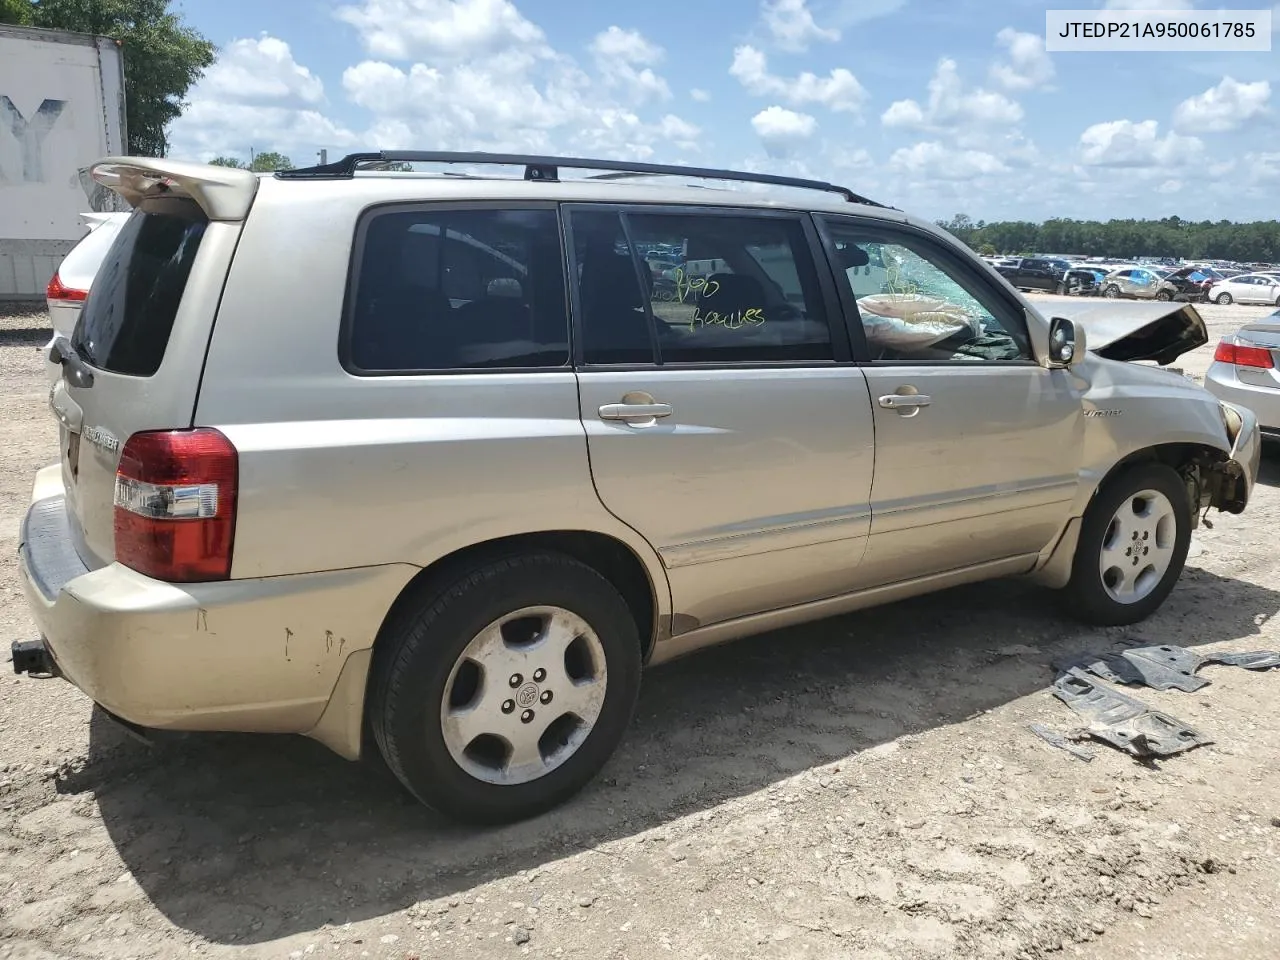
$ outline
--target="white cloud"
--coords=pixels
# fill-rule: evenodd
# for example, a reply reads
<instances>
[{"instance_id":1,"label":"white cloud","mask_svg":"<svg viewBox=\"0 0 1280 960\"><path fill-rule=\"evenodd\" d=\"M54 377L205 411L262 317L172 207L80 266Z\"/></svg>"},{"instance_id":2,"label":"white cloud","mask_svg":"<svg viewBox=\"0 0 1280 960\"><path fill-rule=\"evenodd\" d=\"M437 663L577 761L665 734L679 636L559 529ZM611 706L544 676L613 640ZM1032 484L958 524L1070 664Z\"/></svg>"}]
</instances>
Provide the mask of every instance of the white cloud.
<instances>
[{"instance_id":1,"label":"white cloud","mask_svg":"<svg viewBox=\"0 0 1280 960\"><path fill-rule=\"evenodd\" d=\"M704 89L698 88L693 88L689 91L691 99L697 102L707 102L711 100L711 94Z\"/></svg>"},{"instance_id":2,"label":"white cloud","mask_svg":"<svg viewBox=\"0 0 1280 960\"><path fill-rule=\"evenodd\" d=\"M477 58L465 63L437 65L417 63L404 67L378 60L367 60L344 70L343 86L351 101L375 114L369 138L374 147L402 147L430 143L442 149L483 149L513 151L594 153L610 157L645 159L660 151L699 151L699 128L670 113L656 120L645 119L630 104L615 97L619 81L589 74L565 57L553 55L544 59L509 62L505 57ZM631 68L638 68L637 58L651 59L661 55L657 47L626 31L604 32L596 45L621 50ZM635 88L628 88L625 100L637 100Z\"/></svg>"},{"instance_id":3,"label":"white cloud","mask_svg":"<svg viewBox=\"0 0 1280 960\"><path fill-rule=\"evenodd\" d=\"M1045 40L1042 35L1022 32L1006 27L997 34L997 43L1008 51L1008 62L998 62L992 65L990 72L993 82L1009 90L1024 90L1037 88L1045 85L1053 78L1055 70L1053 62L1045 48Z\"/></svg>"},{"instance_id":4,"label":"white cloud","mask_svg":"<svg viewBox=\"0 0 1280 960\"><path fill-rule=\"evenodd\" d=\"M752 117L751 124L770 156L784 156L797 144L812 137L817 128L817 121L813 116L789 110L773 104Z\"/></svg>"},{"instance_id":5,"label":"white cloud","mask_svg":"<svg viewBox=\"0 0 1280 960\"><path fill-rule=\"evenodd\" d=\"M1157 192L1165 195L1177 193L1182 190L1184 185L1183 181L1176 179L1168 179L1155 188Z\"/></svg>"},{"instance_id":6,"label":"white cloud","mask_svg":"<svg viewBox=\"0 0 1280 960\"><path fill-rule=\"evenodd\" d=\"M1104 8L1114 10L1187 10L1194 9L1194 0L1107 0Z\"/></svg>"},{"instance_id":7,"label":"white cloud","mask_svg":"<svg viewBox=\"0 0 1280 960\"><path fill-rule=\"evenodd\" d=\"M239 38L226 45L216 63L209 68L189 93L187 107L170 128L171 156L206 160L227 153L248 161L250 150L283 152L300 165L311 162L311 152L322 146L341 147L357 145L358 136L316 110L326 101L322 82L313 72L296 61L287 42L265 34L256 39Z\"/></svg>"},{"instance_id":8,"label":"white cloud","mask_svg":"<svg viewBox=\"0 0 1280 960\"><path fill-rule=\"evenodd\" d=\"M242 103L290 101L305 104L318 104L324 100L323 83L310 70L296 62L287 43L268 34L256 39L236 39L221 50L218 58L202 77L192 94L194 98Z\"/></svg>"},{"instance_id":9,"label":"white cloud","mask_svg":"<svg viewBox=\"0 0 1280 960\"><path fill-rule=\"evenodd\" d=\"M656 74L650 65L659 62L663 56L662 48L652 43L636 30L626 30L611 25L607 30L593 38L590 48L598 70L606 83L626 89L631 97L640 102L651 98L665 100L671 98L671 92L665 80Z\"/></svg>"},{"instance_id":10,"label":"white cloud","mask_svg":"<svg viewBox=\"0 0 1280 960\"><path fill-rule=\"evenodd\" d=\"M1157 120L1137 122L1125 119L1094 124L1082 133L1079 142L1080 161L1087 166L1126 168L1171 168L1185 166L1200 162L1205 144L1196 137L1182 136L1172 132L1160 137Z\"/></svg>"},{"instance_id":11,"label":"white cloud","mask_svg":"<svg viewBox=\"0 0 1280 960\"><path fill-rule=\"evenodd\" d=\"M967 126L996 127L1014 125L1024 117L1021 105L1000 93L981 89L965 90L954 59L944 58L939 63L928 85L929 97L926 106L911 99L895 101L881 116L884 126L939 131L953 131Z\"/></svg>"},{"instance_id":12,"label":"white cloud","mask_svg":"<svg viewBox=\"0 0 1280 960\"><path fill-rule=\"evenodd\" d=\"M761 15L763 22L776 44L783 49L792 52L804 52L812 42L836 42L841 36L839 29L819 27L807 5L807 0L761 0Z\"/></svg>"},{"instance_id":13,"label":"white cloud","mask_svg":"<svg viewBox=\"0 0 1280 960\"><path fill-rule=\"evenodd\" d=\"M1256 183L1280 183L1280 152L1266 152L1264 153L1250 153L1244 158L1251 179Z\"/></svg>"},{"instance_id":14,"label":"white cloud","mask_svg":"<svg viewBox=\"0 0 1280 960\"><path fill-rule=\"evenodd\" d=\"M396 60L407 60L416 56L460 60L504 50L509 56L518 50L529 56L546 56L549 52L544 31L523 16L510 0L360 0L357 4L338 7L334 16L357 29L366 52L372 56Z\"/></svg>"},{"instance_id":15,"label":"white cloud","mask_svg":"<svg viewBox=\"0 0 1280 960\"><path fill-rule=\"evenodd\" d=\"M251 152L279 151L289 157L299 166L317 162L311 153L322 147L339 148L360 146L361 137L315 110L301 110L285 107L229 103L193 98L181 117L174 122L169 132L171 143L169 154L175 158L206 161L220 155L231 155L247 162Z\"/></svg>"},{"instance_id":16,"label":"white cloud","mask_svg":"<svg viewBox=\"0 0 1280 960\"><path fill-rule=\"evenodd\" d=\"M1242 84L1228 75L1217 85L1178 104L1173 113L1174 129L1190 132L1224 132L1233 130L1266 110L1271 93L1271 86L1266 80Z\"/></svg>"},{"instance_id":17,"label":"white cloud","mask_svg":"<svg viewBox=\"0 0 1280 960\"><path fill-rule=\"evenodd\" d=\"M972 178L1006 173L1009 169L1005 163L993 154L983 151L952 148L935 141L926 141L896 150L890 158L889 166L922 179L935 180L968 180Z\"/></svg>"},{"instance_id":18,"label":"white cloud","mask_svg":"<svg viewBox=\"0 0 1280 960\"><path fill-rule=\"evenodd\" d=\"M672 114L667 114L661 118L658 124L658 131L663 138L675 143L683 149L696 149L701 132L701 128Z\"/></svg>"},{"instance_id":19,"label":"white cloud","mask_svg":"<svg viewBox=\"0 0 1280 960\"><path fill-rule=\"evenodd\" d=\"M834 68L825 79L807 71L793 78L783 77L769 73L766 54L749 45L736 47L729 73L751 93L760 96L775 96L797 105L816 103L834 111L859 113L868 96L867 92L851 72L843 68Z\"/></svg>"}]
</instances>

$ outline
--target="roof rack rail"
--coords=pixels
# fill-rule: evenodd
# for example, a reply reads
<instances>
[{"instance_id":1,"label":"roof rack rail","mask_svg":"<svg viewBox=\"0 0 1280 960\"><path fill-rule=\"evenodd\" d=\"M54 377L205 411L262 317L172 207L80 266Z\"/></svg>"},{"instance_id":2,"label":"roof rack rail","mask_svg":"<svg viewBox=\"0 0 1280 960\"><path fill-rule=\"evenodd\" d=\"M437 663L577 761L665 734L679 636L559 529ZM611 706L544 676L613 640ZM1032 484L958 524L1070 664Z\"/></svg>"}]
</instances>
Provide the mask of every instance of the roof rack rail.
<instances>
[{"instance_id":1,"label":"roof rack rail","mask_svg":"<svg viewBox=\"0 0 1280 960\"><path fill-rule=\"evenodd\" d=\"M387 163L458 163L524 166L524 180L558 182L560 168L607 171L624 176L662 175L724 180L817 190L839 194L849 202L879 207L887 206L862 196L844 187L823 181L733 170L631 162L616 160L474 152L422 151L381 151L352 153L333 163L276 172L275 177L282 179L350 179L364 165Z\"/></svg>"}]
</instances>

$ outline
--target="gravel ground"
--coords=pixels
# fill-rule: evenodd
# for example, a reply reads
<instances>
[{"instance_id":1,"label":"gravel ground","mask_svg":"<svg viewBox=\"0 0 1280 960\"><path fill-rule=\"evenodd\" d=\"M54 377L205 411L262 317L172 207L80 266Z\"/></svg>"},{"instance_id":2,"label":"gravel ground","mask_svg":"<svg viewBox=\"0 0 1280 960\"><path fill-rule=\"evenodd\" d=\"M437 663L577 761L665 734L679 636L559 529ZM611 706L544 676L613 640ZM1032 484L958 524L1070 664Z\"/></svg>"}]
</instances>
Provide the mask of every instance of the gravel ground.
<instances>
[{"instance_id":1,"label":"gravel ground","mask_svg":"<svg viewBox=\"0 0 1280 960\"><path fill-rule=\"evenodd\" d=\"M1087 630L1060 618L1052 595L1021 582L993 582L739 642L651 672L630 735L599 781L571 804L533 822L488 832L456 828L413 804L384 776L294 737L193 736L150 749L122 735L65 682L0 679L0 958L342 957L795 958L1036 958L1057 955L1114 960L1271 959L1280 955L1280 675L1208 666L1212 685L1194 694L1141 692L1141 698L1208 733L1217 743L1170 760L1141 765L1105 747L1087 764L1034 738L1025 725L1038 720L1063 731L1076 724L1047 691L1054 657L1084 650L1103 652L1134 636L1204 649L1280 649L1280 560L1272 546L1280 508L1280 462L1267 458L1255 501L1244 517L1215 516L1178 588L1157 616L1134 630ZM12 560L32 472L57 454L37 350L49 334L38 315L0 317L0 641L32 636ZM1204 307L1215 339L1262 308ZM1184 365L1202 373L1213 344Z\"/></svg>"}]
</instances>

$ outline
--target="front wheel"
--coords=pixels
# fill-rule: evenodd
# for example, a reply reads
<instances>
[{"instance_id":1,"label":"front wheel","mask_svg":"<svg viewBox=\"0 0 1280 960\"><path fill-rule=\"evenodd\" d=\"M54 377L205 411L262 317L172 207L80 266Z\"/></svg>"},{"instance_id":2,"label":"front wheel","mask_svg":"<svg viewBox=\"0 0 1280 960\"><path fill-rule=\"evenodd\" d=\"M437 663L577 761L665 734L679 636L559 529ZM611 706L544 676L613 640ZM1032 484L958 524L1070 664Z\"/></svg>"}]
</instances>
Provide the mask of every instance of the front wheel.
<instances>
[{"instance_id":1,"label":"front wheel","mask_svg":"<svg viewBox=\"0 0 1280 960\"><path fill-rule=\"evenodd\" d=\"M1172 300L1172 296L1169 291L1161 290L1155 296L1155 300L1163 302L1168 302Z\"/></svg>"},{"instance_id":2,"label":"front wheel","mask_svg":"<svg viewBox=\"0 0 1280 960\"><path fill-rule=\"evenodd\" d=\"M1120 291L1118 287L1114 285L1108 285L1104 290L1104 296L1109 299L1117 299L1120 295Z\"/></svg>"},{"instance_id":3,"label":"front wheel","mask_svg":"<svg viewBox=\"0 0 1280 960\"><path fill-rule=\"evenodd\" d=\"M1084 622L1104 626L1128 625L1144 620L1162 604L1181 574L1190 543L1192 511L1185 483L1175 470L1163 464L1136 465L1107 480L1085 512L1073 564L1072 577L1065 591L1072 613Z\"/></svg>"},{"instance_id":4,"label":"front wheel","mask_svg":"<svg viewBox=\"0 0 1280 960\"><path fill-rule=\"evenodd\" d=\"M550 553L513 556L484 565L388 624L375 660L369 715L375 739L391 771L421 801L453 818L478 823L502 823L528 818L557 805L578 792L595 776L621 741L637 700L641 668L641 647L635 621L618 590L596 571L570 558Z\"/></svg>"},{"instance_id":5,"label":"front wheel","mask_svg":"<svg viewBox=\"0 0 1280 960\"><path fill-rule=\"evenodd\" d=\"M1215 302L1220 305L1228 305L1232 303L1233 299L1231 294L1224 292L1217 295Z\"/></svg>"}]
</instances>

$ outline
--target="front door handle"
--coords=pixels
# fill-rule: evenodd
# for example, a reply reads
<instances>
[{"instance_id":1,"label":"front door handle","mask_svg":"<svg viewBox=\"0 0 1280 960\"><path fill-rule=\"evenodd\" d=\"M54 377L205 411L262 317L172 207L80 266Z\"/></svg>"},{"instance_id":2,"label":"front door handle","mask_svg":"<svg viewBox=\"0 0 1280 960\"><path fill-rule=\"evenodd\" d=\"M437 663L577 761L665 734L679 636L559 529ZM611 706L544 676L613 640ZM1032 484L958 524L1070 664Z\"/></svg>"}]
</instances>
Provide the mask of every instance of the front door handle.
<instances>
[{"instance_id":1,"label":"front door handle","mask_svg":"<svg viewBox=\"0 0 1280 960\"><path fill-rule=\"evenodd\" d=\"M881 408L900 410L905 409L926 407L932 404L931 397L926 395L912 394L893 394L879 397L878 403Z\"/></svg>"},{"instance_id":2,"label":"front door handle","mask_svg":"<svg viewBox=\"0 0 1280 960\"><path fill-rule=\"evenodd\" d=\"M666 403L653 402L654 403L614 403L602 405L598 412L601 419L626 422L650 420L671 416L673 412L673 407Z\"/></svg>"}]
</instances>

